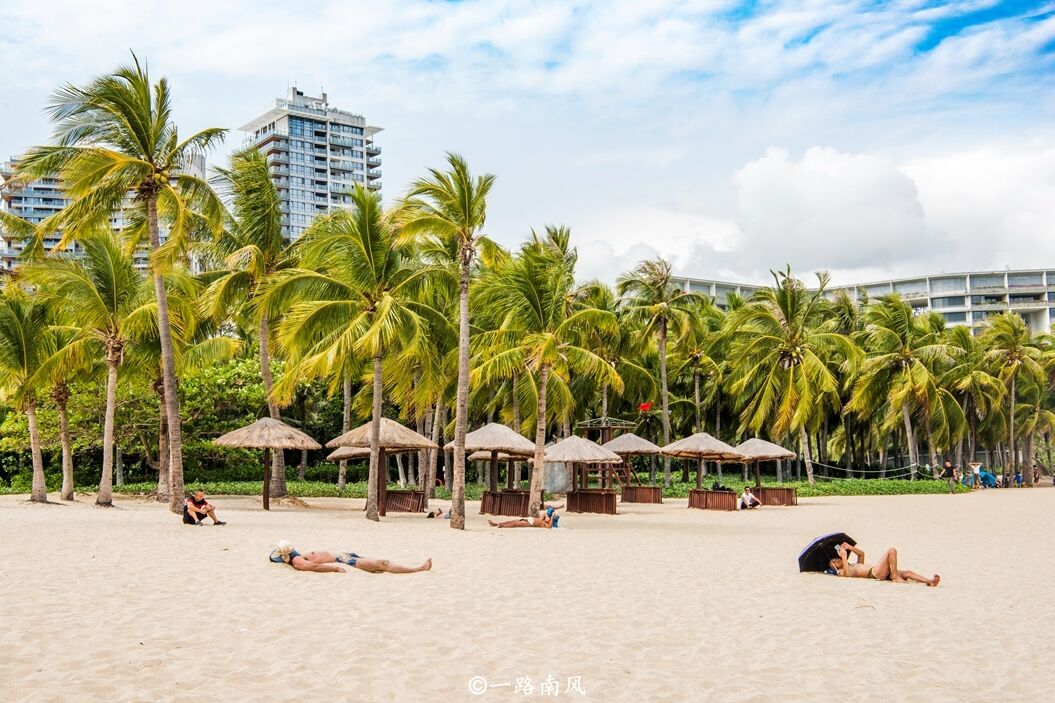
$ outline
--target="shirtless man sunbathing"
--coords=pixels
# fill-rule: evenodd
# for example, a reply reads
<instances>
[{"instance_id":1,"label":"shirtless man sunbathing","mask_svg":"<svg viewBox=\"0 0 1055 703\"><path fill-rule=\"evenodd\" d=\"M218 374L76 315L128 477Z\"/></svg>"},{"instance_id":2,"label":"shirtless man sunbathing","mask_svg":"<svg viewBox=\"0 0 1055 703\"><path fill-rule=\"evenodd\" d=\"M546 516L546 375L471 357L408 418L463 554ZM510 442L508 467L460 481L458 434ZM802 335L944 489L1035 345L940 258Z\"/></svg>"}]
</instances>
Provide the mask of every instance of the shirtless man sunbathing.
<instances>
[{"instance_id":1,"label":"shirtless man sunbathing","mask_svg":"<svg viewBox=\"0 0 1055 703\"><path fill-rule=\"evenodd\" d=\"M564 507L564 504L557 506L545 506L536 517L524 517L498 523L488 520L489 526L500 528L551 528L556 527L560 517L555 515L556 511Z\"/></svg>"},{"instance_id":2,"label":"shirtless man sunbathing","mask_svg":"<svg viewBox=\"0 0 1055 703\"><path fill-rule=\"evenodd\" d=\"M887 580L898 583L913 582L924 583L931 587L937 586L940 581L940 576L936 574L930 579L912 571L898 569L896 549L891 548L884 552L876 563L872 565L866 564L864 551L845 542L837 548L838 558L831 559L829 563L831 570L839 576L855 578L867 578L880 581ZM849 558L850 553L856 556L856 562L851 562Z\"/></svg>"},{"instance_id":3,"label":"shirtless man sunbathing","mask_svg":"<svg viewBox=\"0 0 1055 703\"><path fill-rule=\"evenodd\" d=\"M295 570L321 572L346 572L345 566L373 573L413 573L430 570L432 566L431 558L419 566L411 567L396 565L385 559L370 559L364 558L353 552L337 553L319 550L301 553L295 549L289 541L281 540L269 556L270 562L291 565Z\"/></svg>"}]
</instances>

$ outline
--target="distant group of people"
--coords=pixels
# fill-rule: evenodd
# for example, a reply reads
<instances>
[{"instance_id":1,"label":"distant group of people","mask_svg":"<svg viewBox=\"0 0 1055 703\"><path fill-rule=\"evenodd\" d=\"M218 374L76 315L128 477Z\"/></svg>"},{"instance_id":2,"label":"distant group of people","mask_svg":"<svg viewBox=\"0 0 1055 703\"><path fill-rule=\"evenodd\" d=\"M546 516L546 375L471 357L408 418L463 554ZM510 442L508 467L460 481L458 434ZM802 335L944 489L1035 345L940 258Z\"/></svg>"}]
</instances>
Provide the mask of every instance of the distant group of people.
<instances>
[{"instance_id":1,"label":"distant group of people","mask_svg":"<svg viewBox=\"0 0 1055 703\"><path fill-rule=\"evenodd\" d=\"M970 471L962 470L958 467L954 466L951 460L946 459L940 473L940 478L947 480L950 493L954 492L956 484L960 483L973 489L980 489L988 487L999 488L1012 487L1021 487L1025 484L1023 471L1019 469L1014 472L1005 471L1001 474L993 474L983 469L980 463L969 463ZM1035 462L1030 469L1034 485L1039 485L1041 478L1041 470ZM1051 481L1055 484L1055 473Z\"/></svg>"}]
</instances>

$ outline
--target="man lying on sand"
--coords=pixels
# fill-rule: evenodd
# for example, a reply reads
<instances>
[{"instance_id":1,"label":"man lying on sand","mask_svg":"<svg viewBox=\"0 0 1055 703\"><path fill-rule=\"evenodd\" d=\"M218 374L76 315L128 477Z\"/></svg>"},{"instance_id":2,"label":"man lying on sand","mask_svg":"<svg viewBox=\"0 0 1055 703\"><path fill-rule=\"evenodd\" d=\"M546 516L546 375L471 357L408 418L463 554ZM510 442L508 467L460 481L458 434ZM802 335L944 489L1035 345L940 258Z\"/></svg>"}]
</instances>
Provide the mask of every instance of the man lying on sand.
<instances>
[{"instance_id":1,"label":"man lying on sand","mask_svg":"<svg viewBox=\"0 0 1055 703\"><path fill-rule=\"evenodd\" d=\"M546 506L534 517L525 517L498 523L488 520L489 526L500 528L522 528L526 527L543 528L550 529L548 528L558 527L559 517L554 513L565 506L562 504L558 506Z\"/></svg>"},{"instance_id":2,"label":"man lying on sand","mask_svg":"<svg viewBox=\"0 0 1055 703\"><path fill-rule=\"evenodd\" d=\"M873 566L865 563L865 554L861 549L845 542L836 549L840 557L831 559L829 572L843 577L860 578L867 578L879 581L888 580L898 583L913 582L924 583L931 587L937 586L940 581L940 576L936 574L930 579L912 571L898 569L896 549L892 548L887 550ZM850 562L848 551L856 555L856 562Z\"/></svg>"},{"instance_id":3,"label":"man lying on sand","mask_svg":"<svg viewBox=\"0 0 1055 703\"><path fill-rule=\"evenodd\" d=\"M344 565L371 573L413 573L430 570L432 565L431 558L418 567L408 567L394 564L384 559L370 559L364 558L353 552L335 553L324 551L311 551L303 554L296 550L288 540L281 540L269 556L270 562L291 565L295 570L321 572L346 572Z\"/></svg>"}]
</instances>

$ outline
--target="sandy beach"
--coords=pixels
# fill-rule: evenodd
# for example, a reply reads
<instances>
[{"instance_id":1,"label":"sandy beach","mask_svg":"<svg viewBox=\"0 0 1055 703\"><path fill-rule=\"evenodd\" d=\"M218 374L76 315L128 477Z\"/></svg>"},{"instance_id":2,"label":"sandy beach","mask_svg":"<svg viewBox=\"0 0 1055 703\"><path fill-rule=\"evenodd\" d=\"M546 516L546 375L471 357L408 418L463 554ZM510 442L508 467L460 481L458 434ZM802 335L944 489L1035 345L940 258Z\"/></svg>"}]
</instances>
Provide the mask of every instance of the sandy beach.
<instances>
[{"instance_id":1,"label":"sandy beach","mask_svg":"<svg viewBox=\"0 0 1055 703\"><path fill-rule=\"evenodd\" d=\"M7 605L0 640L0 701L307 701L522 700L540 698L542 681L557 681L559 699L606 701L818 701L894 699L912 701L1021 701L1046 699L1055 681L1048 650L1055 621L1049 605L1055 562L1045 556L1055 492L1048 488L957 495L807 499L800 506L731 514L684 509L685 501L669 500L663 506L621 505L620 516L566 515L556 530L489 530L475 503L465 534L419 515L392 515L377 525L361 518L362 501L309 498L310 509L259 510L259 499L215 497L226 527L186 527L160 504L123 498L113 510L95 509L86 495L71 505L32 505L15 496L0 498L0 528L8 547L0 584ZM904 567L944 577L938 589L797 573L795 556L812 536L845 530L872 556L897 545ZM268 548L284 537L302 548L340 548L412 565L433 556L434 571L406 576L302 573L267 561ZM534 684L533 696L515 690L518 678ZM478 696L468 690L474 676L488 683Z\"/></svg>"}]
</instances>

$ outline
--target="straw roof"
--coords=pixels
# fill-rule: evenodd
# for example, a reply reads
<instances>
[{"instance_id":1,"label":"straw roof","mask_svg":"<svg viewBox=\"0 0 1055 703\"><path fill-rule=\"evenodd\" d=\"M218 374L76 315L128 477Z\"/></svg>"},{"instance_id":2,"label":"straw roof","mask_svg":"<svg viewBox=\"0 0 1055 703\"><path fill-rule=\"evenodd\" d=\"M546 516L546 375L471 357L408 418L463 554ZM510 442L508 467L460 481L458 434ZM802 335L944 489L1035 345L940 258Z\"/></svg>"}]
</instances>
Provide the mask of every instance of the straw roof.
<instances>
[{"instance_id":1,"label":"straw roof","mask_svg":"<svg viewBox=\"0 0 1055 703\"><path fill-rule=\"evenodd\" d=\"M308 435L280 421L266 416L249 425L225 434L213 441L217 446L257 448L319 449L320 445Z\"/></svg>"},{"instance_id":2,"label":"straw roof","mask_svg":"<svg viewBox=\"0 0 1055 703\"><path fill-rule=\"evenodd\" d=\"M382 417L380 421L380 431L379 446L387 451L394 450L409 450L437 448L436 444L429 439L393 420ZM338 447L349 447L370 448L370 430L371 424L369 422L328 442L326 446L331 448Z\"/></svg>"},{"instance_id":3,"label":"straw roof","mask_svg":"<svg viewBox=\"0 0 1055 703\"><path fill-rule=\"evenodd\" d=\"M534 443L508 427L499 423L490 423L474 431L467 433L465 439L465 448L467 452L484 451L500 451L521 456L530 456L534 454ZM445 449L454 449L454 441L445 444Z\"/></svg>"},{"instance_id":4,"label":"straw roof","mask_svg":"<svg viewBox=\"0 0 1055 703\"><path fill-rule=\"evenodd\" d=\"M490 461L492 452L491 451L479 450L467 456L467 461ZM499 452L497 457L499 462L510 462L523 461L527 458L521 455L514 455L504 452Z\"/></svg>"},{"instance_id":5,"label":"straw roof","mask_svg":"<svg viewBox=\"0 0 1055 703\"><path fill-rule=\"evenodd\" d=\"M797 455L793 452L773 443L757 438L753 438L747 440L736 447L736 451L750 461L765 461L795 458Z\"/></svg>"},{"instance_id":6,"label":"straw roof","mask_svg":"<svg viewBox=\"0 0 1055 703\"><path fill-rule=\"evenodd\" d=\"M669 456L685 458L694 458L718 461L741 461L742 457L734 448L706 433L701 432L672 443L662 448L662 453Z\"/></svg>"},{"instance_id":7,"label":"straw roof","mask_svg":"<svg viewBox=\"0 0 1055 703\"><path fill-rule=\"evenodd\" d=\"M365 458L370 456L371 451L369 448L347 447L340 447L332 452L327 456L327 460L332 461L336 461Z\"/></svg>"},{"instance_id":8,"label":"straw roof","mask_svg":"<svg viewBox=\"0 0 1055 703\"><path fill-rule=\"evenodd\" d=\"M548 462L569 463L621 463L622 459L619 455L603 447L592 441L573 435L555 444L545 451L544 460Z\"/></svg>"},{"instance_id":9,"label":"straw roof","mask_svg":"<svg viewBox=\"0 0 1055 703\"><path fill-rule=\"evenodd\" d=\"M618 454L626 456L631 455L637 455L660 454L663 450L658 446L632 433L628 432L621 435L600 446Z\"/></svg>"}]
</instances>

